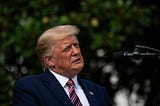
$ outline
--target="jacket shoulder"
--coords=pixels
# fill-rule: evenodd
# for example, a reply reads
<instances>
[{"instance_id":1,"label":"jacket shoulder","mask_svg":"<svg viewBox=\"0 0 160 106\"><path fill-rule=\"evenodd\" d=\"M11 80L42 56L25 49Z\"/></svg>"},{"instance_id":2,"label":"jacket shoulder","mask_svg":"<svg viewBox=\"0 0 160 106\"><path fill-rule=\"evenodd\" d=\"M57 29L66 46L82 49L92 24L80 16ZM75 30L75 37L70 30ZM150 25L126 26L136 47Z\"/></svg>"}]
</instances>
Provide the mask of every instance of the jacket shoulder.
<instances>
[{"instance_id":1,"label":"jacket shoulder","mask_svg":"<svg viewBox=\"0 0 160 106\"><path fill-rule=\"evenodd\" d=\"M28 89L34 86L36 86L40 84L41 83L40 79L41 81L41 75L28 75L26 76L25 76L15 81L14 88L24 88Z\"/></svg>"}]
</instances>

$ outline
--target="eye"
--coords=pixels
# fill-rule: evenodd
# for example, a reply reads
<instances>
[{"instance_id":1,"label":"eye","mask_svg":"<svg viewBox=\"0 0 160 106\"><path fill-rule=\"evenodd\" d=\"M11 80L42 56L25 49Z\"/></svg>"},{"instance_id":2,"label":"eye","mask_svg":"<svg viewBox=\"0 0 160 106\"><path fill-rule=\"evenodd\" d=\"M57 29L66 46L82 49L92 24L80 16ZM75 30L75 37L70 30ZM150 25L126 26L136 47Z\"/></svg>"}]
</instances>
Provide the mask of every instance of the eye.
<instances>
[{"instance_id":1,"label":"eye","mask_svg":"<svg viewBox=\"0 0 160 106\"><path fill-rule=\"evenodd\" d=\"M79 48L79 44L77 43L72 44L75 46L73 47Z\"/></svg>"},{"instance_id":2,"label":"eye","mask_svg":"<svg viewBox=\"0 0 160 106\"><path fill-rule=\"evenodd\" d=\"M63 50L65 52L69 51L71 49L71 45L66 46Z\"/></svg>"}]
</instances>

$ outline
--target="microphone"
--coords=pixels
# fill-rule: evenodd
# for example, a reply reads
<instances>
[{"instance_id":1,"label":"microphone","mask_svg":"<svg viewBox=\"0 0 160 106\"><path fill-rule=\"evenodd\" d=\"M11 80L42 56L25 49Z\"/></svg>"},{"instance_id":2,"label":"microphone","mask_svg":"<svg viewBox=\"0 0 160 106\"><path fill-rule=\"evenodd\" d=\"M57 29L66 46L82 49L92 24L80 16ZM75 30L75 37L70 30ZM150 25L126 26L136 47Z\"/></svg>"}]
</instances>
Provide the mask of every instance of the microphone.
<instances>
[{"instance_id":1,"label":"microphone","mask_svg":"<svg viewBox=\"0 0 160 106\"><path fill-rule=\"evenodd\" d=\"M113 54L113 58L116 59L130 58L140 60L138 59L145 58L154 58L157 57L155 58L160 58L160 54L156 53L148 53L150 52L141 53L136 51L132 52L122 51L118 52L114 52Z\"/></svg>"}]
</instances>

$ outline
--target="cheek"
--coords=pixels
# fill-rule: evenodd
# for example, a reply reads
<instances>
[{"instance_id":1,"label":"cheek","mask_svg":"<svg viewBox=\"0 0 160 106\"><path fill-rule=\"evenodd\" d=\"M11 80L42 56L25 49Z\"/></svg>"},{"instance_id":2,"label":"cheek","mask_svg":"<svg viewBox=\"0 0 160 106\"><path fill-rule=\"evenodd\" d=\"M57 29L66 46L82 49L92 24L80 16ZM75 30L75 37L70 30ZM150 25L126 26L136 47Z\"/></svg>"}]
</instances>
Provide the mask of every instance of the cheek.
<instances>
[{"instance_id":1,"label":"cheek","mask_svg":"<svg viewBox=\"0 0 160 106\"><path fill-rule=\"evenodd\" d=\"M63 53L57 50L55 50L54 53L54 59L56 63L64 65L62 64L70 64L71 59L71 55L68 51L68 53L64 53L63 51Z\"/></svg>"},{"instance_id":2,"label":"cheek","mask_svg":"<svg viewBox=\"0 0 160 106\"><path fill-rule=\"evenodd\" d=\"M55 56L55 61L59 63L60 64L70 64L71 58L69 55L61 55L59 54Z\"/></svg>"}]
</instances>

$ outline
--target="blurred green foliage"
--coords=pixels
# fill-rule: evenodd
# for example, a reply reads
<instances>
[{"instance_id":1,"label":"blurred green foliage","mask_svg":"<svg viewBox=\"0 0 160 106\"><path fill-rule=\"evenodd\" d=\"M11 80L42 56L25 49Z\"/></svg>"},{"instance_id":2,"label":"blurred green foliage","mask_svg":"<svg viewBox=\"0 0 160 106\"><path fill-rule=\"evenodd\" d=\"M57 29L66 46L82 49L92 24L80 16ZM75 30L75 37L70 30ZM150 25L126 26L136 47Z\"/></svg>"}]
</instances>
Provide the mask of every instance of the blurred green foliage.
<instances>
[{"instance_id":1,"label":"blurred green foliage","mask_svg":"<svg viewBox=\"0 0 160 106\"><path fill-rule=\"evenodd\" d=\"M95 50L102 47L107 48L107 52L110 53L115 50L121 49L125 41L130 42L130 44L134 44L135 40L144 36L145 29L151 27L151 23L158 26L158 18L153 16L153 11L157 8L153 5L143 6L140 2L132 0L29 0L18 0L14 1L10 0L6 1L2 0L0 2L0 52L0 100L1 106L8 106L12 101L12 87L15 80L28 74L33 74L42 72L40 65L34 51L37 39L43 31L51 27L62 24L73 24L79 27L81 31L78 37L80 41L82 50L86 58L92 56L91 53Z\"/></svg>"}]
</instances>

